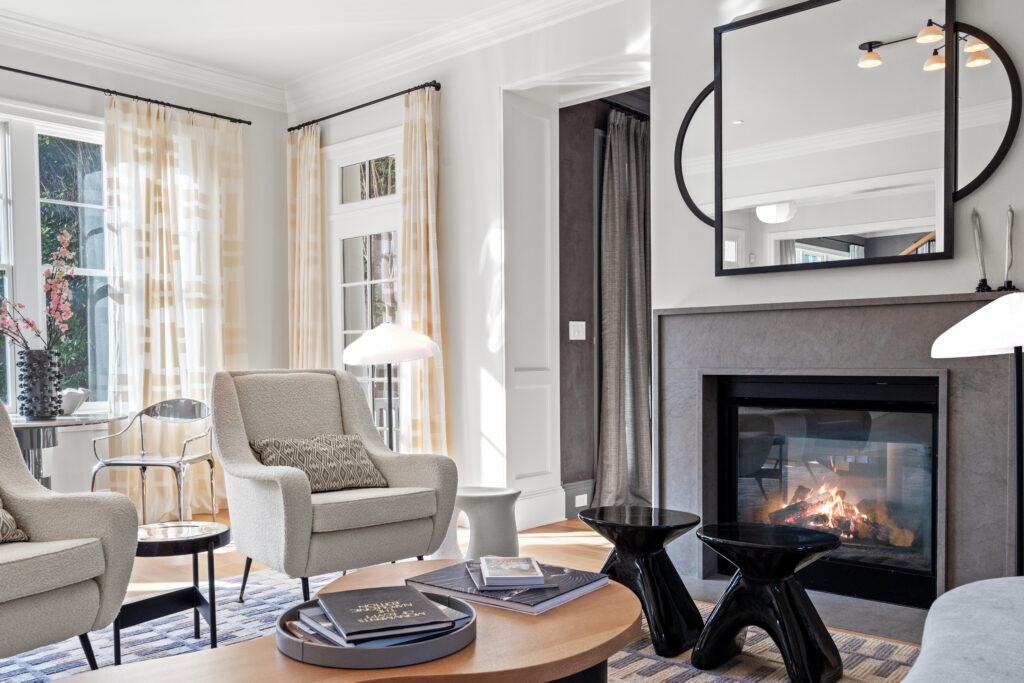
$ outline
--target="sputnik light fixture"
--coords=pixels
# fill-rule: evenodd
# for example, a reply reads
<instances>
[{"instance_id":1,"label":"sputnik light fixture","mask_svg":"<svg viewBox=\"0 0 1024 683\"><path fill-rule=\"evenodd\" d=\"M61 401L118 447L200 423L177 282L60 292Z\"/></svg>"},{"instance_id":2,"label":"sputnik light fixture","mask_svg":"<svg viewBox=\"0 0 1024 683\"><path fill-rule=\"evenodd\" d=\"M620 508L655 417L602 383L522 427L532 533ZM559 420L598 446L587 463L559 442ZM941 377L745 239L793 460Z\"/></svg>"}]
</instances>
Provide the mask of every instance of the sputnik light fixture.
<instances>
[{"instance_id":1,"label":"sputnik light fixture","mask_svg":"<svg viewBox=\"0 0 1024 683\"><path fill-rule=\"evenodd\" d=\"M945 26L929 19L919 33L887 41L869 41L861 43L857 48L863 52L857 63L858 67L864 69L874 68L883 65L883 60L877 49L887 46L912 40L922 44L933 44L945 39ZM955 43L965 42L964 51L970 55L966 63L968 68L977 68L990 64L993 58L986 50L990 47L979 38L957 33ZM946 57L939 52L945 49L946 43L933 47L932 53L923 64L923 71L940 71L946 68Z\"/></svg>"}]
</instances>

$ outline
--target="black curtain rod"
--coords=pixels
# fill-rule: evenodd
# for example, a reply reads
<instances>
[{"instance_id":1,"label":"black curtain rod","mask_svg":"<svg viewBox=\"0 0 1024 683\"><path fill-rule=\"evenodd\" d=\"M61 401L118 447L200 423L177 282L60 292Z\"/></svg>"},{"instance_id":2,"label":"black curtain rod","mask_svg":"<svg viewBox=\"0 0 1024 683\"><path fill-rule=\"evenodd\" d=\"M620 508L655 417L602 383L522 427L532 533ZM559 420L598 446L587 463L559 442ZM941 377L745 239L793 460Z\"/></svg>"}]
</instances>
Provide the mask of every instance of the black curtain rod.
<instances>
[{"instance_id":1,"label":"black curtain rod","mask_svg":"<svg viewBox=\"0 0 1024 683\"><path fill-rule=\"evenodd\" d=\"M103 93L108 96L118 96L159 105L225 120L238 124L253 125L250 121L184 106L137 95L130 94L107 88L100 87L16 68L0 65L1 70L81 88Z\"/></svg>"},{"instance_id":2,"label":"black curtain rod","mask_svg":"<svg viewBox=\"0 0 1024 683\"><path fill-rule=\"evenodd\" d=\"M286 129L290 132L342 115L403 95L422 89L431 87L438 91L441 89L441 85L438 81L435 80L384 96L371 101L367 102L293 126Z\"/></svg>"},{"instance_id":3,"label":"black curtain rod","mask_svg":"<svg viewBox=\"0 0 1024 683\"><path fill-rule=\"evenodd\" d=\"M611 106L612 108L617 109L631 115L639 117L645 120L649 120L650 116L649 114L616 101L602 97L601 101Z\"/></svg>"}]
</instances>

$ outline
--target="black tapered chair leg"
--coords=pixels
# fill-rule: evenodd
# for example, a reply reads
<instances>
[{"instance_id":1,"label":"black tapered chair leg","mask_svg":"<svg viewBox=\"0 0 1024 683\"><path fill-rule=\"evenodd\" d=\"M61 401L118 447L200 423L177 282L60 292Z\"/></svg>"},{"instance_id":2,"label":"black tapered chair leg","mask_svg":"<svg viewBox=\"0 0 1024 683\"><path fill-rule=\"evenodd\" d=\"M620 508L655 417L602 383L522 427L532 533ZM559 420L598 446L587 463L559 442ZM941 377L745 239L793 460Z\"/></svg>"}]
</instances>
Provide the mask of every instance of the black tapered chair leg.
<instances>
[{"instance_id":1,"label":"black tapered chair leg","mask_svg":"<svg viewBox=\"0 0 1024 683\"><path fill-rule=\"evenodd\" d=\"M424 556L422 555L418 555L417 558L418 561L422 561L424 560Z\"/></svg>"},{"instance_id":2,"label":"black tapered chair leg","mask_svg":"<svg viewBox=\"0 0 1024 683\"><path fill-rule=\"evenodd\" d=\"M241 585L238 602L243 602L244 598L244 593L246 585L252 562L252 559L247 557L245 563Z\"/></svg>"},{"instance_id":3,"label":"black tapered chair leg","mask_svg":"<svg viewBox=\"0 0 1024 683\"><path fill-rule=\"evenodd\" d=\"M94 654L88 634L88 633L78 635L81 646L85 654L88 663L91 670L97 670L98 666Z\"/></svg>"},{"instance_id":4,"label":"black tapered chair leg","mask_svg":"<svg viewBox=\"0 0 1024 683\"><path fill-rule=\"evenodd\" d=\"M310 596L309 581L308 577L302 577L301 580L302 585L303 601L310 601Z\"/></svg>"}]
</instances>

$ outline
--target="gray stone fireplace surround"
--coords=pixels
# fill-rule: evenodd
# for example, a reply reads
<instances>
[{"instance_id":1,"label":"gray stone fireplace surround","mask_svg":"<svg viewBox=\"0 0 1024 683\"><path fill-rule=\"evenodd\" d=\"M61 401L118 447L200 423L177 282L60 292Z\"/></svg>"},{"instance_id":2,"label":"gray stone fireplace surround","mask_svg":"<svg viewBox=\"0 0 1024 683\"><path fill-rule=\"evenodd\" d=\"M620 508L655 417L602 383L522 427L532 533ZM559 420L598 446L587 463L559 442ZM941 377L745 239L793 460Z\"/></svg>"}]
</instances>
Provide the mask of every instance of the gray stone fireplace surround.
<instances>
[{"instance_id":1,"label":"gray stone fireplace surround","mask_svg":"<svg viewBox=\"0 0 1024 683\"><path fill-rule=\"evenodd\" d=\"M654 314L654 472L656 505L695 512L708 524L718 518L717 377L725 375L922 375L939 377L938 532L939 592L977 580L1013 574L1013 460L1011 356L932 360L929 349L936 336L998 295L994 293L656 310ZM812 591L812 597L829 625L918 642L925 611ZM671 544L669 553L695 598L715 601L727 584L711 552L703 548L692 533Z\"/></svg>"}]
</instances>

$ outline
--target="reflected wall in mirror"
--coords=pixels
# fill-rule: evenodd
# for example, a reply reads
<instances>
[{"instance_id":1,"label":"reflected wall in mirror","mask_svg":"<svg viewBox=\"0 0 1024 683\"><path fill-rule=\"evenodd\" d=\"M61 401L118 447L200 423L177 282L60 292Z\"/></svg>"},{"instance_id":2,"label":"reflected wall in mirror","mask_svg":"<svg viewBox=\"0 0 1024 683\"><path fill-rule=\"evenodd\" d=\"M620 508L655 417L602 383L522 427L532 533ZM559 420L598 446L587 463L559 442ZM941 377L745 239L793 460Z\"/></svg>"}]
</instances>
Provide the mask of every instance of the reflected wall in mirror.
<instances>
[{"instance_id":1,"label":"reflected wall in mirror","mask_svg":"<svg viewBox=\"0 0 1024 683\"><path fill-rule=\"evenodd\" d=\"M683 171L696 203L715 219L718 238L716 273L724 274L951 257L952 188L945 187L947 130L947 73L942 69L926 70L924 65L942 63L945 51L942 27L950 23L944 0L837 0L830 2L806 2L716 29L716 84L714 112L719 155L698 137L684 145ZM988 138L984 126L976 126L978 154L984 157ZM721 164L720 186L715 194L714 162ZM938 34L937 42L919 43L919 34ZM986 93L997 91L997 86L975 84ZM979 104L988 104L989 98L978 94Z\"/></svg>"}]
</instances>

